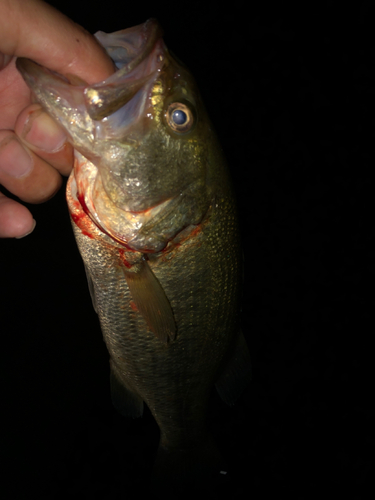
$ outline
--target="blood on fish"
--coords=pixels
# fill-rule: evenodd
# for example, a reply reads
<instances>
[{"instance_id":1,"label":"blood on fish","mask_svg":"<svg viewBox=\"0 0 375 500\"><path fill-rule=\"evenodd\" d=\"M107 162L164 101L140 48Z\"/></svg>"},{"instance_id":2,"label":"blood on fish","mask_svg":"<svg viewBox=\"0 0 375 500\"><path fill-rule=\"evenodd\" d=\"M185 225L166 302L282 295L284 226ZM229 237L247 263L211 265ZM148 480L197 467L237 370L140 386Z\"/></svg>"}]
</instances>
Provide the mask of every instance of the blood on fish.
<instances>
[{"instance_id":1,"label":"blood on fish","mask_svg":"<svg viewBox=\"0 0 375 500\"><path fill-rule=\"evenodd\" d=\"M121 260L124 265L129 269L133 266L126 260L125 255L125 250L121 248L119 249L118 249L120 257Z\"/></svg>"},{"instance_id":2,"label":"blood on fish","mask_svg":"<svg viewBox=\"0 0 375 500\"><path fill-rule=\"evenodd\" d=\"M78 192L77 193L77 198L84 212L88 215L89 215L89 211L85 202L84 195Z\"/></svg>"},{"instance_id":3,"label":"blood on fish","mask_svg":"<svg viewBox=\"0 0 375 500\"><path fill-rule=\"evenodd\" d=\"M71 215L72 219L76 225L80 228L81 232L92 239L94 239L94 238L93 234L89 231L89 227L92 223L91 221L86 214L82 209L80 203L76 202L74 204L75 211L73 213L71 210Z\"/></svg>"},{"instance_id":4,"label":"blood on fish","mask_svg":"<svg viewBox=\"0 0 375 500\"><path fill-rule=\"evenodd\" d=\"M131 307L133 311L138 311L138 309L135 303L133 302L135 301L130 301L130 307Z\"/></svg>"},{"instance_id":5,"label":"blood on fish","mask_svg":"<svg viewBox=\"0 0 375 500\"><path fill-rule=\"evenodd\" d=\"M80 206L84 213L80 212L82 217L88 216L90 223L94 224L104 233L112 239L119 243L123 246L129 251L135 252L133 251L135 250L128 246L125 242L106 231L102 226L92 220L90 216L90 213L85 201L84 195L77 190L77 194L76 195ZM123 262L126 267L130 268L132 266L125 260L124 254L124 250L121 251L123 252L120 256ZM91 236L89 237L93 238L93 236L83 231L82 232L86 235ZM80 228L82 230L81 226L77 224Z\"/></svg>"},{"instance_id":6,"label":"blood on fish","mask_svg":"<svg viewBox=\"0 0 375 500\"><path fill-rule=\"evenodd\" d=\"M202 228L202 222L189 232L186 233L186 228L173 240L169 241L167 245L161 250L162 253L166 253L176 249L182 245L187 239L191 239L198 235L201 232Z\"/></svg>"},{"instance_id":7,"label":"blood on fish","mask_svg":"<svg viewBox=\"0 0 375 500\"><path fill-rule=\"evenodd\" d=\"M201 230L201 225L197 225L192 231L189 235L189 237L193 237L197 235Z\"/></svg>"}]
</instances>

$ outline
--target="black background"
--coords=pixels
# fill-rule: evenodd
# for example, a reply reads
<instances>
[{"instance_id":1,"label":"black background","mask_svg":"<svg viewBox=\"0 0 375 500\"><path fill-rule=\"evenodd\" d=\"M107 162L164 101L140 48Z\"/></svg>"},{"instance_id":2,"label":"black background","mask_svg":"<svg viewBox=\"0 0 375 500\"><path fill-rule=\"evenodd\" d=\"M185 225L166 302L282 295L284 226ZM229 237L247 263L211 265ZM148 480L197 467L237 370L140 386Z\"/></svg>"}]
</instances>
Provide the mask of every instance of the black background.
<instances>
[{"instance_id":1,"label":"black background","mask_svg":"<svg viewBox=\"0 0 375 500\"><path fill-rule=\"evenodd\" d=\"M228 159L238 199L246 269L242 327L251 352L254 380L234 407L226 407L213 393L210 409L210 425L228 462L228 472L205 493L207 498L283 495L301 499L345 493L352 499L366 498L367 488L373 488L374 462L373 333L374 234L373 229L374 60L375 56L371 1L347 7L336 2L314 3L302 10L265 1L261 7L234 0L221 9L216 2L155 2L151 4L124 2L122 6L111 0L97 7L91 1L50 2L89 31L113 31L141 23L156 16L165 30L165 42L193 72ZM139 420L128 421L115 412L110 402L108 356L88 292L84 271L71 229L63 189L55 198L41 206L29 206L37 222L35 232L23 240L1 240L1 398L2 402L1 451L7 463L4 476L12 488L12 498L28 497L35 492L42 498L131 498L130 490L142 495L158 439L158 429L149 413Z\"/></svg>"}]
</instances>

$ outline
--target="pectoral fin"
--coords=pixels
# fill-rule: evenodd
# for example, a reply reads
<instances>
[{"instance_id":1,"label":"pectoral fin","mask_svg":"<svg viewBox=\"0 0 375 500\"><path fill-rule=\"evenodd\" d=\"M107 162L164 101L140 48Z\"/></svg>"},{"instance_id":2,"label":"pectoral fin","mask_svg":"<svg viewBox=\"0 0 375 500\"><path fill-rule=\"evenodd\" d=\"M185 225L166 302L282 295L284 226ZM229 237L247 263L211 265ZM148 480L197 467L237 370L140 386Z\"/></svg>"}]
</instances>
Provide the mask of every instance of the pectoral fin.
<instances>
[{"instance_id":1,"label":"pectoral fin","mask_svg":"<svg viewBox=\"0 0 375 500\"><path fill-rule=\"evenodd\" d=\"M162 342L166 342L169 340L174 340L176 333L176 325L172 309L168 299L161 285L149 266L146 260L143 258L136 272L130 272L123 268L124 274L133 300L138 310L145 319L149 327Z\"/></svg>"},{"instance_id":2,"label":"pectoral fin","mask_svg":"<svg viewBox=\"0 0 375 500\"><path fill-rule=\"evenodd\" d=\"M235 342L231 356L215 385L218 393L224 402L229 405L233 405L236 400L241 394L251 379L251 364L249 351L244 337L242 331L240 331Z\"/></svg>"}]
</instances>

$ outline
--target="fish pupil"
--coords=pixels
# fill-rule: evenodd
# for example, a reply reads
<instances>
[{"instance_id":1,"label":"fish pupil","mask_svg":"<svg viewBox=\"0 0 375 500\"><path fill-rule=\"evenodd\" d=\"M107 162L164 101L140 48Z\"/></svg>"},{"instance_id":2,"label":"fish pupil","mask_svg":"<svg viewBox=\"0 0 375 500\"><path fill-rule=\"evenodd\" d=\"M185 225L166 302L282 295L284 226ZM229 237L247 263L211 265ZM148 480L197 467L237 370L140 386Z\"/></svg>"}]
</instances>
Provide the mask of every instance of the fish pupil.
<instances>
[{"instance_id":1,"label":"fish pupil","mask_svg":"<svg viewBox=\"0 0 375 500\"><path fill-rule=\"evenodd\" d=\"M182 125L186 123L187 119L187 114L183 111L179 109L178 109L173 112L173 120L176 125Z\"/></svg>"}]
</instances>

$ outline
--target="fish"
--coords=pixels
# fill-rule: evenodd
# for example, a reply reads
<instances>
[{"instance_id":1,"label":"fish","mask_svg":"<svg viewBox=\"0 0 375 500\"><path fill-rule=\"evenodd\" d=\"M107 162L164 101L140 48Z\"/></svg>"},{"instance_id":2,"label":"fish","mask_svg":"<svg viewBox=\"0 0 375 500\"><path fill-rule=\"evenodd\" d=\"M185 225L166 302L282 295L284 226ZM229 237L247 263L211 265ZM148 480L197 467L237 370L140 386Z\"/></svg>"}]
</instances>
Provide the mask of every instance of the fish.
<instances>
[{"instance_id":1,"label":"fish","mask_svg":"<svg viewBox=\"0 0 375 500\"><path fill-rule=\"evenodd\" d=\"M240 318L243 281L243 261L236 203L228 166L194 79L188 69L164 44L162 28L156 20L150 19L143 24L111 33L97 32L95 36L115 63L116 72L104 81L90 85L73 75L60 75L26 58L18 58L16 65L35 98L52 118L64 129L75 151L74 168L68 180L66 196L76 241L82 257L94 308L99 317L101 328L110 359L110 383L113 405L124 416L136 418L142 416L144 404L149 408L160 429L160 440L152 477L172 479L179 485L184 478L205 478L210 470L219 473L221 455L208 430L207 411L213 385L225 403L232 405L241 394L251 379L250 356L241 328Z\"/></svg>"}]
</instances>

